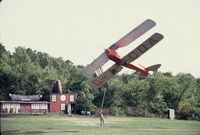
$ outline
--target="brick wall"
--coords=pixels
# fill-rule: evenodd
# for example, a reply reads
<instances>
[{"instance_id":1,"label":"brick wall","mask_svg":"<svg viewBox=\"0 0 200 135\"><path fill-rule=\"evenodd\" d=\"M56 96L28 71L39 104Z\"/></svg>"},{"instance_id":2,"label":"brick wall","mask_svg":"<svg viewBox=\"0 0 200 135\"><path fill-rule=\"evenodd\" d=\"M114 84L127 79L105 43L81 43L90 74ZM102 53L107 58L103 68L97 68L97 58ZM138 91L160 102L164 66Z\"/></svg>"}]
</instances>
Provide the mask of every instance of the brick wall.
<instances>
[{"instance_id":1,"label":"brick wall","mask_svg":"<svg viewBox=\"0 0 200 135\"><path fill-rule=\"evenodd\" d=\"M54 93L50 94L50 112L66 112L67 105L72 103L76 103L77 101L77 95L72 93L66 94L52 94Z\"/></svg>"}]
</instances>

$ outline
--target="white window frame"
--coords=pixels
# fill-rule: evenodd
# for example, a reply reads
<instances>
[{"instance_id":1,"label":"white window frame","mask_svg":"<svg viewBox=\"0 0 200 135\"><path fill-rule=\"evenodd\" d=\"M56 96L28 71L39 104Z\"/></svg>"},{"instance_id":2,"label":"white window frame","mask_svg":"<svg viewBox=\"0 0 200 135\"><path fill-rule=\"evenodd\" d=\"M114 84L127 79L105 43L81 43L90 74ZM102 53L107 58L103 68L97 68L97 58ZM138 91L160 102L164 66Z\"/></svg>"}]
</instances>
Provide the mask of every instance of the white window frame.
<instances>
[{"instance_id":1,"label":"white window frame","mask_svg":"<svg viewBox=\"0 0 200 135\"><path fill-rule=\"evenodd\" d=\"M65 109L65 104L63 103L61 103L60 106L61 111L64 111Z\"/></svg>"},{"instance_id":2,"label":"white window frame","mask_svg":"<svg viewBox=\"0 0 200 135\"><path fill-rule=\"evenodd\" d=\"M74 95L70 95L70 102L74 102L75 100L75 96Z\"/></svg>"},{"instance_id":3,"label":"white window frame","mask_svg":"<svg viewBox=\"0 0 200 135\"><path fill-rule=\"evenodd\" d=\"M37 109L47 109L47 104L43 103L34 103L32 104L31 105L31 109L33 109L33 110L35 109L39 110Z\"/></svg>"},{"instance_id":4,"label":"white window frame","mask_svg":"<svg viewBox=\"0 0 200 135\"><path fill-rule=\"evenodd\" d=\"M41 104L40 105L40 109L48 109L47 104L43 103Z\"/></svg>"},{"instance_id":5,"label":"white window frame","mask_svg":"<svg viewBox=\"0 0 200 135\"><path fill-rule=\"evenodd\" d=\"M20 109L20 104L18 103L3 103L3 109L10 108L15 108Z\"/></svg>"},{"instance_id":6,"label":"white window frame","mask_svg":"<svg viewBox=\"0 0 200 135\"><path fill-rule=\"evenodd\" d=\"M57 100L57 96L55 95L53 95L51 96L52 102L56 102Z\"/></svg>"},{"instance_id":7,"label":"white window frame","mask_svg":"<svg viewBox=\"0 0 200 135\"><path fill-rule=\"evenodd\" d=\"M34 109L32 110L36 109L40 109L40 108L39 104L37 104L33 103L32 105L31 103L31 109Z\"/></svg>"}]
</instances>

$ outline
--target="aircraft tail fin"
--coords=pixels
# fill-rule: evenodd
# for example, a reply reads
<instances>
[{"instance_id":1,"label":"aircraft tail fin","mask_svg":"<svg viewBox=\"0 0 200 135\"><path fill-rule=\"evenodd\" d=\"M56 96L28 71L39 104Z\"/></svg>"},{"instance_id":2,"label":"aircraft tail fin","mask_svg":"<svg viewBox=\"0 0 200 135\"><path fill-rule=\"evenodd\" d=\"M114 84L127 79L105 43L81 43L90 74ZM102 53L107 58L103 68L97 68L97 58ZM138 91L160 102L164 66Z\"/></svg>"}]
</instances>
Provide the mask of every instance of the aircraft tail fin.
<instances>
[{"instance_id":1,"label":"aircraft tail fin","mask_svg":"<svg viewBox=\"0 0 200 135\"><path fill-rule=\"evenodd\" d=\"M157 71L158 69L159 67L160 69L161 64L154 64L156 65L149 66L147 69L150 71Z\"/></svg>"}]
</instances>

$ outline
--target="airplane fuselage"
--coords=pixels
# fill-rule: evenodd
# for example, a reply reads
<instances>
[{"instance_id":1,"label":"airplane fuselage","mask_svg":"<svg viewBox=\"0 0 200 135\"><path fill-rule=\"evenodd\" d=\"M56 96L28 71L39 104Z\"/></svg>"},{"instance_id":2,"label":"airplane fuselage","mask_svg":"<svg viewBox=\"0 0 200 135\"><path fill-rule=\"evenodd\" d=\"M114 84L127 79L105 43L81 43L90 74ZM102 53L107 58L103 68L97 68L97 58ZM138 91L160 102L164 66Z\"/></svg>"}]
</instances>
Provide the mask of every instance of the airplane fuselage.
<instances>
[{"instance_id":1,"label":"airplane fuselage","mask_svg":"<svg viewBox=\"0 0 200 135\"><path fill-rule=\"evenodd\" d=\"M124 64L123 63L122 59L115 50L107 49L105 51L108 58L115 62L116 64L120 65Z\"/></svg>"},{"instance_id":2,"label":"airplane fuselage","mask_svg":"<svg viewBox=\"0 0 200 135\"><path fill-rule=\"evenodd\" d=\"M115 50L107 49L105 51L108 58L115 62L116 64L121 65L130 69L132 69L140 72L141 73L146 74L144 75L148 75L148 69L145 68L141 66L138 66L128 63L121 58Z\"/></svg>"}]
</instances>

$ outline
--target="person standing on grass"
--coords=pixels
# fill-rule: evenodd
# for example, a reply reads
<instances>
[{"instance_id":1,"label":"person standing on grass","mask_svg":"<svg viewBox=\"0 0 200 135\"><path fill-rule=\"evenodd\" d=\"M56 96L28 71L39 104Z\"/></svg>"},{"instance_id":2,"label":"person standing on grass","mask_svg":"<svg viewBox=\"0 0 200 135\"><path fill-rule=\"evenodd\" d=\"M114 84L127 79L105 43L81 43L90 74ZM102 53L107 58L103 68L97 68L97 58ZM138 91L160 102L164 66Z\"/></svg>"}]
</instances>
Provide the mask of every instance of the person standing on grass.
<instances>
[{"instance_id":1,"label":"person standing on grass","mask_svg":"<svg viewBox=\"0 0 200 135\"><path fill-rule=\"evenodd\" d=\"M100 122L100 126L105 126L105 123L103 113L102 111L99 112Z\"/></svg>"}]
</instances>

